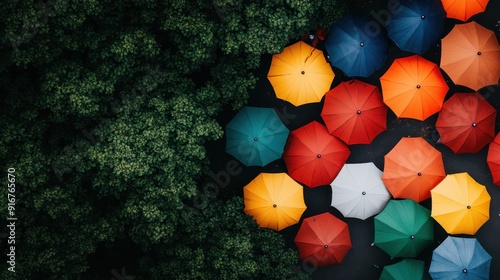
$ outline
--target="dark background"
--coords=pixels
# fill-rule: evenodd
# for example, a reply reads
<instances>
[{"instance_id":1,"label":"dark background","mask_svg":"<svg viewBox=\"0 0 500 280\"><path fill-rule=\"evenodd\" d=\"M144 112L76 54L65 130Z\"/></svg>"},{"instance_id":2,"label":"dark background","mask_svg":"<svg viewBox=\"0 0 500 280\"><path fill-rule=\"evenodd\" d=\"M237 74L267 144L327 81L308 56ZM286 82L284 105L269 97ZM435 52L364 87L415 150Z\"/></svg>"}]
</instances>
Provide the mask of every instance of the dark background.
<instances>
[{"instance_id":1,"label":"dark background","mask_svg":"<svg viewBox=\"0 0 500 280\"><path fill-rule=\"evenodd\" d=\"M447 174L462 172L467 172L478 182L486 186L491 197L490 220L474 235L493 258L491 265L490 279L500 279L500 245L496 239L500 230L500 188L494 185L486 160L488 146L475 154L455 154L446 146L436 143L438 135L427 127L435 125L438 113L421 122L409 119L399 119L389 110L386 131L376 137L370 145L350 145L351 153L347 163L374 162L379 169L384 170L384 155L390 151L402 137L412 136L422 136L443 154L445 169ZM341 264L320 268L313 268L301 265L304 271L313 272L313 279L379 279L383 266L395 263L402 259L392 259L378 247L371 245L374 239L374 217L363 220L345 218L334 208L330 206L331 198L331 187L327 185L311 189L304 186L305 203L308 207L302 218L322 213L329 212L348 223L352 242L352 247ZM297 107L276 98L272 87L266 77L269 69L272 55L262 57L261 67L257 72L259 79L257 86L250 94L247 106L271 107L276 109L286 126L292 131L314 120L323 123L320 114L324 102L304 105ZM236 176L231 177L228 187L221 194L221 198L228 198L236 195L243 196L243 187L261 172L286 172L286 166L280 158L264 167L246 167L242 164L243 171ZM496 32L497 38L500 38L500 32L495 25L500 18L500 1L490 1L485 12L472 17L469 21L475 21L487 28ZM225 152L225 138L209 144L207 148L211 161L211 171L224 170L226 163L235 159ZM369 77L360 79L371 84L380 86L379 78L388 68L395 58L412 55L399 49L392 43L385 66ZM369 15L371 10L376 12L387 8L387 1L351 1L350 10ZM428 271L433 251L448 235L441 227L435 222L435 242L419 255L417 259L425 261ZM500 108L500 87L495 85L483 88L479 91L496 109ZM299 223L281 231L290 247L295 248L293 240L300 226ZM421 56L439 65L440 57L440 46L438 41L435 46ZM450 88L445 99L446 101L454 92L474 92L467 88L454 85L444 71L442 72ZM343 81L350 80L340 70L334 68L335 78L332 84L332 88ZM443 38L460 21L447 18ZM221 126L227 124L237 112L230 111L220 117ZM496 132L500 132L500 114L497 114ZM432 207L429 199L420 204L430 209ZM323 49L319 43L318 48Z\"/></svg>"}]
</instances>

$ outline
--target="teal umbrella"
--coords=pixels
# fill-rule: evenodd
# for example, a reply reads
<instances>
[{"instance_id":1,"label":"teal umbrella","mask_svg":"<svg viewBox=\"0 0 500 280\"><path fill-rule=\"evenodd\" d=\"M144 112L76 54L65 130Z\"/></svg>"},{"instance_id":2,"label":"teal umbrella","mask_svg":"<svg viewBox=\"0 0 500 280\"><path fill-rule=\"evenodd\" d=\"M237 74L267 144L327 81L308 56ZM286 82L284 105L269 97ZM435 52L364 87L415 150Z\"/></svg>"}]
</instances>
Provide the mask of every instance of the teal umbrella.
<instances>
[{"instance_id":1,"label":"teal umbrella","mask_svg":"<svg viewBox=\"0 0 500 280\"><path fill-rule=\"evenodd\" d=\"M375 216L374 222L375 228L375 239L374 244L386 252L392 257L417 257L423 249L432 243L434 238L434 227L433 220L430 215L430 210L409 199L403 200L390 200L386 207L379 214Z\"/></svg>"},{"instance_id":2,"label":"teal umbrella","mask_svg":"<svg viewBox=\"0 0 500 280\"><path fill-rule=\"evenodd\" d=\"M405 259L397 263L386 266L384 266L382 273L379 280L402 280L400 279L409 280L431 280L430 276L427 271L424 270L424 261L412 259Z\"/></svg>"},{"instance_id":3,"label":"teal umbrella","mask_svg":"<svg viewBox=\"0 0 500 280\"><path fill-rule=\"evenodd\" d=\"M230 154L247 166L264 166L282 156L285 144L290 132L280 119L273 108L243 107L237 114L226 126L226 152Z\"/></svg>"}]
</instances>

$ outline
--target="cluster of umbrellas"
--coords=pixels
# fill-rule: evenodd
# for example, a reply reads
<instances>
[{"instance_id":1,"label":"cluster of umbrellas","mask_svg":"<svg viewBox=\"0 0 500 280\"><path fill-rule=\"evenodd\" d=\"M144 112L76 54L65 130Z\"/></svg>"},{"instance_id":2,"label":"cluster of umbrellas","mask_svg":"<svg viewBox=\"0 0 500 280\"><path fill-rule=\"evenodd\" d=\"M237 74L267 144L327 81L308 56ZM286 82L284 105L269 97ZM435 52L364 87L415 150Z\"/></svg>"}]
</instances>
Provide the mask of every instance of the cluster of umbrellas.
<instances>
[{"instance_id":1,"label":"cluster of umbrellas","mask_svg":"<svg viewBox=\"0 0 500 280\"><path fill-rule=\"evenodd\" d=\"M418 1L404 0L385 29L367 28L374 22L370 18L350 13L333 25L325 43L329 62L321 50L300 42L284 48L283 52L273 55L268 78L278 98L297 106L324 101L321 117L324 123L314 121L292 131L287 128L273 108L243 107L226 127L226 151L247 166L264 166L282 157L287 169L286 173L261 173L244 187L245 212L254 218L260 226L278 231L302 221L295 240L301 259L319 267L340 263L352 246L347 223L329 213L302 218L305 208L303 186L311 188L328 185L332 188L331 206L339 210L344 217L364 220L374 216L375 245L392 257L404 257L401 262L385 267L380 279L423 279L428 276L423 270L424 262L413 259L434 241L434 220L450 235L462 234L474 235L489 218L490 197L484 185L479 184L467 173L446 174L441 153L421 137L402 138L384 158L384 171L380 170L372 163L346 163L351 153L349 145L369 144L386 129L388 108L399 118L409 118L422 121L438 112L436 127L443 144L456 153L476 153L490 143L487 159L495 184L500 185L500 136L495 137L496 110L478 93L455 93L445 101L449 88L440 70L445 71L455 84L465 86L475 91L497 82L500 77L500 47L493 32L474 22L458 24L442 39L441 63L438 65L420 56L441 38L445 17L467 20L474 14L483 11L487 1L454 1L450 0ZM450 236L434 250L429 274L435 279L460 279L471 276L487 278L491 257L475 239ZM391 39L401 49L415 54L395 59L380 79L380 88L359 80L371 75L385 64ZM352 78L330 89L335 75L332 66ZM418 203L430 198L432 202L432 212ZM462 6L456 2L468 2Z\"/></svg>"}]
</instances>

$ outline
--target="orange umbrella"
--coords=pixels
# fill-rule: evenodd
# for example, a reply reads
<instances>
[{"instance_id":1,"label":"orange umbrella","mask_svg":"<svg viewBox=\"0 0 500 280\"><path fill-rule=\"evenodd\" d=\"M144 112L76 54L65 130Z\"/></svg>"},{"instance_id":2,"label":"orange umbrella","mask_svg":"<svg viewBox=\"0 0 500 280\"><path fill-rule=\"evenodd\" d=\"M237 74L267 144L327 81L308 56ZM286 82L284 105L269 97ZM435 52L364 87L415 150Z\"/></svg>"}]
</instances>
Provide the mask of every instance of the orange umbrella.
<instances>
[{"instance_id":1,"label":"orange umbrella","mask_svg":"<svg viewBox=\"0 0 500 280\"><path fill-rule=\"evenodd\" d=\"M312 47L301 41L287 47L279 54L273 55L270 69L267 76L275 91L276 97L289 102L296 106L302 105L308 103L313 103L320 102L325 93L330 89L334 77L334 73L330 65L326 60L322 51Z\"/></svg>"},{"instance_id":2,"label":"orange umbrella","mask_svg":"<svg viewBox=\"0 0 500 280\"><path fill-rule=\"evenodd\" d=\"M500 77L500 46L493 31L485 28L475 22L461 24L456 24L454 27L442 40L441 61L440 66L449 76L455 84L466 86L476 91L488 85L497 84Z\"/></svg>"},{"instance_id":3,"label":"orange umbrella","mask_svg":"<svg viewBox=\"0 0 500 280\"><path fill-rule=\"evenodd\" d=\"M447 14L447 18L452 18L464 21L467 21L471 17L477 13L484 12L489 1L490 0L441 0L444 8Z\"/></svg>"},{"instance_id":4,"label":"orange umbrella","mask_svg":"<svg viewBox=\"0 0 500 280\"><path fill-rule=\"evenodd\" d=\"M436 128L441 138L442 143L450 148L456 153L474 153L478 152L494 139L495 133L496 109L478 93L456 93L445 102L436 122Z\"/></svg>"},{"instance_id":5,"label":"orange umbrella","mask_svg":"<svg viewBox=\"0 0 500 280\"><path fill-rule=\"evenodd\" d=\"M490 144L488 149L487 158L487 163L489 168L495 185L500 186L500 133L499 133Z\"/></svg>"},{"instance_id":6,"label":"orange umbrella","mask_svg":"<svg viewBox=\"0 0 500 280\"><path fill-rule=\"evenodd\" d=\"M303 187L292 179L285 173L260 173L257 177L244 187L244 201L245 207L244 212L252 217L256 220L260 227L273 229L278 231L289 226L297 224L306 208L303 195Z\"/></svg>"},{"instance_id":7,"label":"orange umbrella","mask_svg":"<svg viewBox=\"0 0 500 280\"><path fill-rule=\"evenodd\" d=\"M409 198L419 203L431 196L430 190L445 178L446 174L444 168L442 154L421 137L415 137L413 138L402 138L396 145L384 158L384 169L382 179L387 188L394 198Z\"/></svg>"},{"instance_id":8,"label":"orange umbrella","mask_svg":"<svg viewBox=\"0 0 500 280\"><path fill-rule=\"evenodd\" d=\"M395 113L397 117L424 120L435 113L440 111L445 96L449 88L442 75L439 68L436 64L417 55L395 59L391 66L380 79L382 90L384 103Z\"/></svg>"}]
</instances>

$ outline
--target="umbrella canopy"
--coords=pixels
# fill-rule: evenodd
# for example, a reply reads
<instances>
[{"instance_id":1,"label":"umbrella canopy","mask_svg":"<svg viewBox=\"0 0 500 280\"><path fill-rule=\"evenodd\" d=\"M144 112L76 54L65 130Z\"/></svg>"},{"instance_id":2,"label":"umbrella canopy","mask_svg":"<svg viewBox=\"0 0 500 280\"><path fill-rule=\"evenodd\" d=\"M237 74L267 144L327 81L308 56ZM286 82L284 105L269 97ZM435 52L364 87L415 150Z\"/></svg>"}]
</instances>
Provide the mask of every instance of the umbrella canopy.
<instances>
[{"instance_id":1,"label":"umbrella canopy","mask_svg":"<svg viewBox=\"0 0 500 280\"><path fill-rule=\"evenodd\" d=\"M370 144L377 135L386 130L387 116L387 107L383 102L381 94L378 87L356 80L352 80L348 82L343 82L328 92L326 94L321 116L325 123L330 134L339 138L349 145L354 144Z\"/></svg>"},{"instance_id":2,"label":"umbrella canopy","mask_svg":"<svg viewBox=\"0 0 500 280\"><path fill-rule=\"evenodd\" d=\"M468 173L464 172L449 175L433 189L431 191L432 210L431 215L449 234L466 234L473 235L485 222L489 220L489 211L491 198L484 185L478 184Z\"/></svg>"},{"instance_id":3,"label":"umbrella canopy","mask_svg":"<svg viewBox=\"0 0 500 280\"><path fill-rule=\"evenodd\" d=\"M497 84L500 77L500 47L494 32L481 26L475 22L471 22L463 24L456 24L452 30L442 39L441 58L440 66L456 84L465 86L477 91L485 86Z\"/></svg>"},{"instance_id":4,"label":"umbrella canopy","mask_svg":"<svg viewBox=\"0 0 500 280\"><path fill-rule=\"evenodd\" d=\"M380 68L384 65L388 51L389 43L385 34L381 32L380 27L373 31L369 28L374 21L370 17L349 13L340 20L334 23L325 42L325 47L330 59L332 65L342 70L348 77L368 77L376 70Z\"/></svg>"},{"instance_id":5,"label":"umbrella canopy","mask_svg":"<svg viewBox=\"0 0 500 280\"><path fill-rule=\"evenodd\" d=\"M433 221L430 217L430 211L412 200L390 200L382 212L375 216L375 239L374 244L386 252L392 257L417 257L423 249L432 243L434 238L434 232Z\"/></svg>"},{"instance_id":6,"label":"umbrella canopy","mask_svg":"<svg viewBox=\"0 0 500 280\"><path fill-rule=\"evenodd\" d=\"M310 187L315 187L330 184L340 171L350 154L348 146L340 140L329 134L325 126L315 121L306 125L291 132L284 150L283 156L288 172L292 178Z\"/></svg>"},{"instance_id":7,"label":"umbrella canopy","mask_svg":"<svg viewBox=\"0 0 500 280\"><path fill-rule=\"evenodd\" d=\"M306 208L303 195L303 187L292 179L285 173L261 173L247 185L243 188L244 194L244 201L245 207L244 212L252 217L256 220L260 227L273 229L278 231L295 224L297 224Z\"/></svg>"},{"instance_id":8,"label":"umbrella canopy","mask_svg":"<svg viewBox=\"0 0 500 280\"><path fill-rule=\"evenodd\" d=\"M488 149L487 158L487 163L493 179L494 184L500 187L500 134L499 132L490 144Z\"/></svg>"},{"instance_id":9,"label":"umbrella canopy","mask_svg":"<svg viewBox=\"0 0 500 280\"><path fill-rule=\"evenodd\" d=\"M478 152L494 139L495 133L496 109L478 93L456 93L444 103L441 113L439 113L436 124L436 128L440 136L442 143L447 146L456 153L474 153Z\"/></svg>"},{"instance_id":10,"label":"umbrella canopy","mask_svg":"<svg viewBox=\"0 0 500 280\"><path fill-rule=\"evenodd\" d=\"M312 263L316 267L321 267L334 264L339 264L343 259L352 246L349 232L348 225L328 212L320 214L304 219L294 240L299 252L300 258L304 261Z\"/></svg>"},{"instance_id":11,"label":"umbrella canopy","mask_svg":"<svg viewBox=\"0 0 500 280\"><path fill-rule=\"evenodd\" d=\"M330 89L335 74L326 59L322 51L312 47L301 41L290 46L286 48L279 54L273 55L271 65L267 77L275 90L276 97L289 102L296 106L311 103L320 102L325 93Z\"/></svg>"},{"instance_id":12,"label":"umbrella canopy","mask_svg":"<svg viewBox=\"0 0 500 280\"><path fill-rule=\"evenodd\" d=\"M226 125L226 152L230 154L247 166L264 166L277 159L281 158L288 135L289 131L279 118L274 109L270 108L243 107L231 121Z\"/></svg>"},{"instance_id":13,"label":"umbrella canopy","mask_svg":"<svg viewBox=\"0 0 500 280\"><path fill-rule=\"evenodd\" d=\"M384 158L384 170L382 179L388 189L394 198L409 198L419 203L431 197L430 190L434 187L446 177L442 154L425 140L421 137L415 137L413 138L402 138L396 145Z\"/></svg>"},{"instance_id":14,"label":"umbrella canopy","mask_svg":"<svg viewBox=\"0 0 500 280\"><path fill-rule=\"evenodd\" d=\"M488 253L475 238L464 238L448 236L433 252L429 272L433 279L438 280L459 280L480 279L489 280L490 268L492 258Z\"/></svg>"},{"instance_id":15,"label":"umbrella canopy","mask_svg":"<svg viewBox=\"0 0 500 280\"><path fill-rule=\"evenodd\" d=\"M441 0L441 1L446 12L448 18L452 18L457 19L462 21L466 21L474 15L485 11L487 5L490 0Z\"/></svg>"},{"instance_id":16,"label":"umbrella canopy","mask_svg":"<svg viewBox=\"0 0 500 280\"><path fill-rule=\"evenodd\" d=\"M439 68L436 64L417 55L395 59L390 67L380 78L384 102L396 115L399 118L410 118L420 120L424 120L430 116L440 111L446 94L449 89L441 73Z\"/></svg>"},{"instance_id":17,"label":"umbrella canopy","mask_svg":"<svg viewBox=\"0 0 500 280\"><path fill-rule=\"evenodd\" d=\"M391 196L381 179L382 173L372 162L366 163L345 164L342 168L340 172L331 184L332 190L332 200L331 205L341 212L344 217L350 217L364 220L381 212L389 201Z\"/></svg>"},{"instance_id":18,"label":"umbrella canopy","mask_svg":"<svg viewBox=\"0 0 500 280\"><path fill-rule=\"evenodd\" d=\"M390 21L388 21L387 30L388 37L395 42L400 49L422 55L434 44L441 38L446 15L445 11L440 0L399 0L400 5L397 10L392 12Z\"/></svg>"},{"instance_id":19,"label":"umbrella canopy","mask_svg":"<svg viewBox=\"0 0 500 280\"><path fill-rule=\"evenodd\" d=\"M424 267L425 263L423 261L412 259L403 259L403 260L395 264L384 266L382 273L379 280L402 280L400 279L409 280L424 280L431 279L427 271L424 271Z\"/></svg>"}]
</instances>

